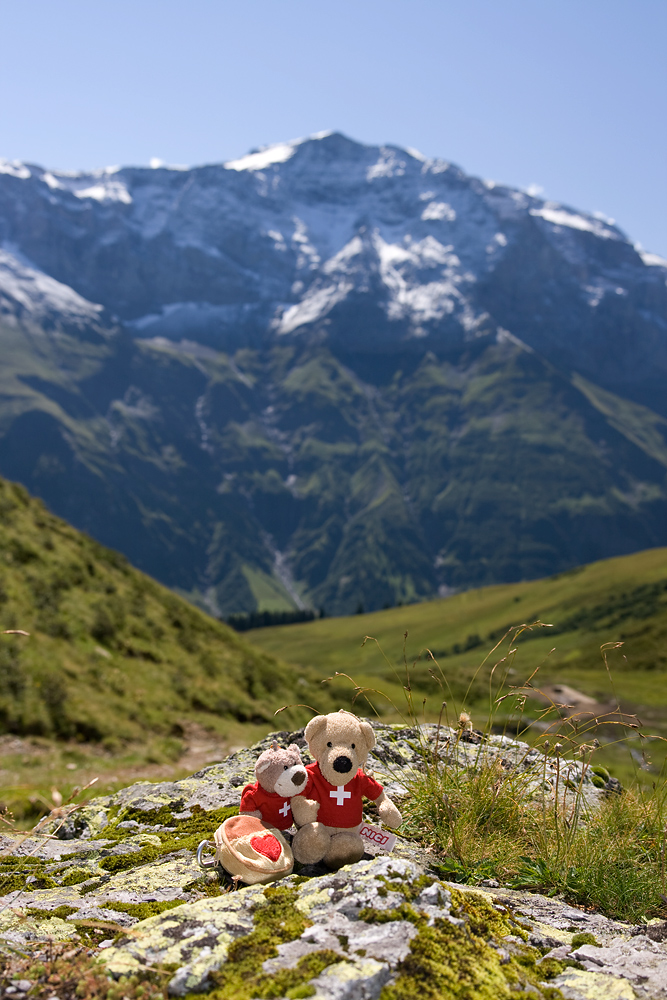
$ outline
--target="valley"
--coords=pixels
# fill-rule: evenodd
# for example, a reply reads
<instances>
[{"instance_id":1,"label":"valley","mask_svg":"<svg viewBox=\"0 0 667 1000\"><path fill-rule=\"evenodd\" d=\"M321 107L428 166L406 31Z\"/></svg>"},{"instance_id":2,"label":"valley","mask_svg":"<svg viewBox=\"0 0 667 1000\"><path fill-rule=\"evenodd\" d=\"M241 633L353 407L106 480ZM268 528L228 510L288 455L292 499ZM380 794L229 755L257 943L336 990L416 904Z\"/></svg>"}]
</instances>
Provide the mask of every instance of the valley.
<instances>
[{"instance_id":1,"label":"valley","mask_svg":"<svg viewBox=\"0 0 667 1000\"><path fill-rule=\"evenodd\" d=\"M337 133L324 133L219 164L190 168L111 168L76 174L2 160L0 174L0 474L22 483L54 512L215 616L309 608L332 616L374 610L493 584L536 579L589 562L667 544L667 413L663 383L667 372L667 264L633 245L612 221L471 176L447 161L390 146L365 146Z\"/></svg>"}]
</instances>

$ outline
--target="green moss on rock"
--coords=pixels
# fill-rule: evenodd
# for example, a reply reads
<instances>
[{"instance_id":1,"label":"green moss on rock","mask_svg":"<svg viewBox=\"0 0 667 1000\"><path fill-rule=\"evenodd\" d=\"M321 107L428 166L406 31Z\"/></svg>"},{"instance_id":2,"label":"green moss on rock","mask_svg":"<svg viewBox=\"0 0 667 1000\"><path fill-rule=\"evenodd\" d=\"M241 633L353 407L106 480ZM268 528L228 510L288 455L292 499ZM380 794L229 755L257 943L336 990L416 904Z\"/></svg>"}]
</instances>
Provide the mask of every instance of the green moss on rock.
<instances>
[{"instance_id":1,"label":"green moss on rock","mask_svg":"<svg viewBox=\"0 0 667 1000\"><path fill-rule=\"evenodd\" d=\"M572 948L576 948L586 944L599 947L600 945L596 937L592 933L586 932L580 932L573 935L571 942Z\"/></svg>"},{"instance_id":2,"label":"green moss on rock","mask_svg":"<svg viewBox=\"0 0 667 1000\"><path fill-rule=\"evenodd\" d=\"M443 920L436 920L432 927L415 914L419 932L411 943L409 956L399 964L396 981L382 990L381 1000L461 1000L473 997L477 1000L499 1000L510 997L509 983L503 972L498 954L481 939Z\"/></svg>"},{"instance_id":3,"label":"green moss on rock","mask_svg":"<svg viewBox=\"0 0 667 1000\"><path fill-rule=\"evenodd\" d=\"M173 900L150 901L139 903L130 903L113 901L108 904L113 910L123 912L142 920L175 908L184 904L185 900L179 899Z\"/></svg>"},{"instance_id":4,"label":"green moss on rock","mask_svg":"<svg viewBox=\"0 0 667 1000\"><path fill-rule=\"evenodd\" d=\"M26 889L26 880L32 879L28 886L32 889L43 889L55 887L56 883L52 877L45 871L45 862L40 859L16 855L0 858L0 896L13 891Z\"/></svg>"},{"instance_id":5,"label":"green moss on rock","mask_svg":"<svg viewBox=\"0 0 667 1000\"><path fill-rule=\"evenodd\" d=\"M99 863L101 868L113 874L135 868L140 865L153 861L160 857L163 853L161 849L154 845L147 845L138 851L128 852L121 854L112 855L102 859Z\"/></svg>"},{"instance_id":6,"label":"green moss on rock","mask_svg":"<svg viewBox=\"0 0 667 1000\"><path fill-rule=\"evenodd\" d=\"M503 937L517 930L506 915L499 913L481 894L461 892L450 886L448 890L452 897L452 914L465 922L460 927L445 919L436 918L432 925L408 901L390 910L376 910L368 906L360 911L359 918L367 923L384 923L406 919L418 928L418 935L411 941L410 953L399 965L396 980L382 990L381 1000L470 1000L501 1000L525 996L535 998L535 989L543 997L552 1000L563 998L559 990L540 984L559 975L564 970L564 964L554 961L541 962L538 950L526 945L513 948L513 952L503 963L500 952L488 942L502 943ZM433 879L423 876L411 882L403 881L405 899L415 900L422 889L433 883ZM399 887L391 880L392 889Z\"/></svg>"},{"instance_id":7,"label":"green moss on rock","mask_svg":"<svg viewBox=\"0 0 667 1000\"><path fill-rule=\"evenodd\" d=\"M297 939L310 923L295 906L298 888L287 886L268 887L263 894L266 902L254 908L254 931L230 945L225 965L211 977L215 985L210 1000L245 1000L289 996L294 998L313 995L307 982L321 973L328 965L340 961L339 953L324 950L304 956L293 969L285 969L269 976L262 971L263 962L278 955L277 945Z\"/></svg>"},{"instance_id":8,"label":"green moss on rock","mask_svg":"<svg viewBox=\"0 0 667 1000\"><path fill-rule=\"evenodd\" d=\"M80 884L91 878L91 870L74 867L69 869L60 881L61 886L71 886Z\"/></svg>"},{"instance_id":9,"label":"green moss on rock","mask_svg":"<svg viewBox=\"0 0 667 1000\"><path fill-rule=\"evenodd\" d=\"M77 912L77 908L66 905L62 905L52 909L42 909L35 907L29 907L26 914L36 919L48 920L57 917L61 919L66 919L71 915Z\"/></svg>"}]
</instances>

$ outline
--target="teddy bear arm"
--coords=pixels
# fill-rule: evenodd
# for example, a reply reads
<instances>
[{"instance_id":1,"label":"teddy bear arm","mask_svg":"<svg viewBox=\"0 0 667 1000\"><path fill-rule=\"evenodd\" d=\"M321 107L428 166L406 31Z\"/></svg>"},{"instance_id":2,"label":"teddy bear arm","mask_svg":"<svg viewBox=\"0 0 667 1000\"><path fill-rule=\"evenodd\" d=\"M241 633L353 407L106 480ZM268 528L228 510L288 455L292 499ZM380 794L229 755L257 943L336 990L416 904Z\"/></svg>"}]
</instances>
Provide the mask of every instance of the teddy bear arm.
<instances>
[{"instance_id":1,"label":"teddy bear arm","mask_svg":"<svg viewBox=\"0 0 667 1000\"><path fill-rule=\"evenodd\" d=\"M319 802L309 799L302 795L292 797L291 802L292 813L295 823L299 827L316 821L319 808Z\"/></svg>"},{"instance_id":2,"label":"teddy bear arm","mask_svg":"<svg viewBox=\"0 0 667 1000\"><path fill-rule=\"evenodd\" d=\"M402 822L402 816L400 812L393 802L388 798L383 790L376 800L374 800L379 812L379 817L381 822L394 829L399 827Z\"/></svg>"},{"instance_id":3,"label":"teddy bear arm","mask_svg":"<svg viewBox=\"0 0 667 1000\"><path fill-rule=\"evenodd\" d=\"M251 811L241 809L239 815L245 815L255 817L261 819L262 815L259 810L255 810Z\"/></svg>"}]
</instances>

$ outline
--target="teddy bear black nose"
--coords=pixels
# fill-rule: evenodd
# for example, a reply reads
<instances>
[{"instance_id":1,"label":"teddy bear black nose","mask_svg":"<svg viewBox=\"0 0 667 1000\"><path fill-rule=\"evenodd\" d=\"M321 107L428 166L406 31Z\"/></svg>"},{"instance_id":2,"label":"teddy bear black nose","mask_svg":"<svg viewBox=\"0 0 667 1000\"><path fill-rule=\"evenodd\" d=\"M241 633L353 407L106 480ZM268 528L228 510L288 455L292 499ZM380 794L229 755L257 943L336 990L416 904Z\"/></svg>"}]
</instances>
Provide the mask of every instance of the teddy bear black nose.
<instances>
[{"instance_id":1,"label":"teddy bear black nose","mask_svg":"<svg viewBox=\"0 0 667 1000\"><path fill-rule=\"evenodd\" d=\"M333 769L339 773L346 773L350 771L352 767L352 761L347 757L342 755L337 757L333 763Z\"/></svg>"},{"instance_id":2,"label":"teddy bear black nose","mask_svg":"<svg viewBox=\"0 0 667 1000\"><path fill-rule=\"evenodd\" d=\"M303 771L296 771L292 776L292 781L296 786L301 785L305 781L306 775Z\"/></svg>"}]
</instances>

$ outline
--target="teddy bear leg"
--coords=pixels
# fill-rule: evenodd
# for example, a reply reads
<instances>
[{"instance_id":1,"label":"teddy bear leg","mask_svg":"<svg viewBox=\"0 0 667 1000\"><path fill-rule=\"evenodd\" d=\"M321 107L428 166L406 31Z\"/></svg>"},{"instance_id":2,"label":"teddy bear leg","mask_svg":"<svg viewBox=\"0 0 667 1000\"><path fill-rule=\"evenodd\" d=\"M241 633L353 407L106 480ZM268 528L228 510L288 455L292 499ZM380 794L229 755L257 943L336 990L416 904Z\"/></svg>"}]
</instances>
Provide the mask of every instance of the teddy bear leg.
<instances>
[{"instance_id":1,"label":"teddy bear leg","mask_svg":"<svg viewBox=\"0 0 667 1000\"><path fill-rule=\"evenodd\" d=\"M330 837L323 823L313 822L300 827L295 834L292 844L293 855L300 864L314 864L320 862L327 851Z\"/></svg>"},{"instance_id":2,"label":"teddy bear leg","mask_svg":"<svg viewBox=\"0 0 667 1000\"><path fill-rule=\"evenodd\" d=\"M334 870L348 864L359 862L364 854L364 844L362 838L356 833L349 831L344 831L332 835L327 849L323 859L327 867Z\"/></svg>"}]
</instances>

